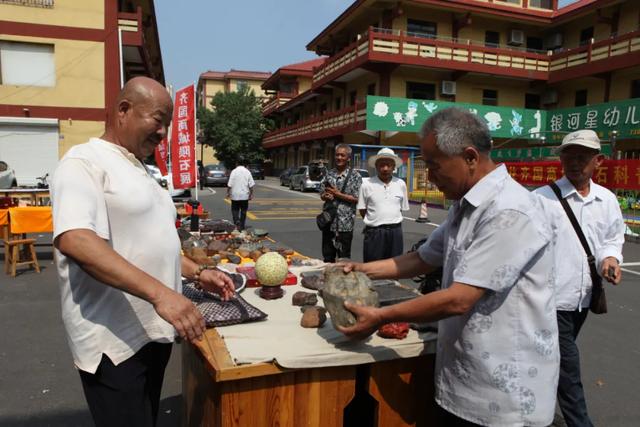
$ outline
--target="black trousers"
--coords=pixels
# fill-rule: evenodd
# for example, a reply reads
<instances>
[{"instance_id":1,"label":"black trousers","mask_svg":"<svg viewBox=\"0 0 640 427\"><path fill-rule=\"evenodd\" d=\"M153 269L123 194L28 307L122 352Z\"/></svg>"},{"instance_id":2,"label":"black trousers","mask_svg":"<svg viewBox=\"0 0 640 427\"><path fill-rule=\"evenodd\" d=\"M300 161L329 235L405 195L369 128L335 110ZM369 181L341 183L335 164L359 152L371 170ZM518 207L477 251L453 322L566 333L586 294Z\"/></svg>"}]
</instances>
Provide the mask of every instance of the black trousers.
<instances>
[{"instance_id":1,"label":"black trousers","mask_svg":"<svg viewBox=\"0 0 640 427\"><path fill-rule=\"evenodd\" d=\"M231 206L233 222L238 228L240 230L244 230L245 228L246 217L248 208L248 200L240 200L236 201L232 200L231 202Z\"/></svg>"},{"instance_id":2,"label":"black trousers","mask_svg":"<svg viewBox=\"0 0 640 427\"><path fill-rule=\"evenodd\" d=\"M568 427L592 427L593 425L587 413L587 407L581 380L579 351L576 343L576 339L580 330L586 319L588 312L588 307L579 311L557 311L557 317L559 332L559 347L561 359L559 380L557 397L559 405L566 423Z\"/></svg>"},{"instance_id":3,"label":"black trousers","mask_svg":"<svg viewBox=\"0 0 640 427\"><path fill-rule=\"evenodd\" d=\"M324 262L332 263L336 261L336 258L351 258L351 248L353 236L353 232L338 232L336 239L339 247L337 249L333 241L336 232L328 231L322 231L322 253Z\"/></svg>"},{"instance_id":4,"label":"black trousers","mask_svg":"<svg viewBox=\"0 0 640 427\"><path fill-rule=\"evenodd\" d=\"M441 425L447 427L480 427L479 425L466 420L455 415L449 412L443 408L439 407Z\"/></svg>"},{"instance_id":5,"label":"black trousers","mask_svg":"<svg viewBox=\"0 0 640 427\"><path fill-rule=\"evenodd\" d=\"M152 427L156 425L161 390L165 369L171 353L172 344L152 342L146 345L130 358L116 366L111 361L107 356L103 355L101 362L95 374L79 370L86 399L96 427L126 426L137 427Z\"/></svg>"},{"instance_id":6,"label":"black trousers","mask_svg":"<svg viewBox=\"0 0 640 427\"><path fill-rule=\"evenodd\" d=\"M363 254L363 261L367 262L395 257L403 253L403 237L401 224L384 225L375 227L365 227L364 231Z\"/></svg>"}]
</instances>

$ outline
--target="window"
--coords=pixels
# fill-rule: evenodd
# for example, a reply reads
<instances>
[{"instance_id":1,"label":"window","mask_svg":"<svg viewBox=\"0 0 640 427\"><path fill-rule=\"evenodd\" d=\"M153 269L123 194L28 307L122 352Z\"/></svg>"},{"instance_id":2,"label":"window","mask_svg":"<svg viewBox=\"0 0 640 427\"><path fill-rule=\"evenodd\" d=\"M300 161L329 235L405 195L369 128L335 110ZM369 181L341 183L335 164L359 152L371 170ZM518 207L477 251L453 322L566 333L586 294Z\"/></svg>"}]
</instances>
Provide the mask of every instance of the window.
<instances>
[{"instance_id":1,"label":"window","mask_svg":"<svg viewBox=\"0 0 640 427\"><path fill-rule=\"evenodd\" d=\"M357 96L357 91L351 91L349 95L349 106L351 106L355 105Z\"/></svg>"},{"instance_id":2,"label":"window","mask_svg":"<svg viewBox=\"0 0 640 427\"><path fill-rule=\"evenodd\" d=\"M236 83L236 87L237 91L241 91L247 89L248 89L248 85L247 81L242 80L238 80Z\"/></svg>"},{"instance_id":3,"label":"window","mask_svg":"<svg viewBox=\"0 0 640 427\"><path fill-rule=\"evenodd\" d=\"M54 87L56 82L56 74L54 56L54 49L53 45L32 43L12 42L0 42L0 84L5 85Z\"/></svg>"},{"instance_id":4,"label":"window","mask_svg":"<svg viewBox=\"0 0 640 427\"><path fill-rule=\"evenodd\" d=\"M8 4L15 5L28 6L46 8L54 8L54 0L0 0L0 4Z\"/></svg>"},{"instance_id":5,"label":"window","mask_svg":"<svg viewBox=\"0 0 640 427\"><path fill-rule=\"evenodd\" d=\"M337 97L335 100L335 107L334 109L335 111L340 110L342 102L342 101L341 97Z\"/></svg>"},{"instance_id":6,"label":"window","mask_svg":"<svg viewBox=\"0 0 640 427\"><path fill-rule=\"evenodd\" d=\"M576 107L583 106L587 105L587 97L588 91L585 89L581 90L579 90L575 92L575 105Z\"/></svg>"},{"instance_id":7,"label":"window","mask_svg":"<svg viewBox=\"0 0 640 427\"><path fill-rule=\"evenodd\" d=\"M541 100L540 95L536 94L527 93L526 95L525 93L525 108L528 109L540 109L541 104Z\"/></svg>"},{"instance_id":8,"label":"window","mask_svg":"<svg viewBox=\"0 0 640 427\"><path fill-rule=\"evenodd\" d=\"M640 80L633 80L631 83L631 98L640 98Z\"/></svg>"},{"instance_id":9,"label":"window","mask_svg":"<svg viewBox=\"0 0 640 427\"><path fill-rule=\"evenodd\" d=\"M529 0L529 6L532 7L544 9L552 10L552 0Z\"/></svg>"},{"instance_id":10,"label":"window","mask_svg":"<svg viewBox=\"0 0 640 427\"><path fill-rule=\"evenodd\" d=\"M492 90L485 89L483 92L482 104L484 105L497 106L498 104L498 94L496 90Z\"/></svg>"},{"instance_id":11,"label":"window","mask_svg":"<svg viewBox=\"0 0 640 427\"><path fill-rule=\"evenodd\" d=\"M367 95L375 95L376 93L376 84L374 83L367 85Z\"/></svg>"},{"instance_id":12,"label":"window","mask_svg":"<svg viewBox=\"0 0 640 427\"><path fill-rule=\"evenodd\" d=\"M539 37L527 37L526 42L526 47L528 51L534 51L532 52L541 51L544 49L543 44L543 39Z\"/></svg>"},{"instance_id":13,"label":"window","mask_svg":"<svg viewBox=\"0 0 640 427\"><path fill-rule=\"evenodd\" d=\"M486 31L485 34L485 46L490 47L498 47L500 44L500 34L499 32L491 31Z\"/></svg>"},{"instance_id":14,"label":"window","mask_svg":"<svg viewBox=\"0 0 640 427\"><path fill-rule=\"evenodd\" d=\"M437 23L433 22L417 20L413 19L407 19L407 31L408 35L413 36L431 38L437 38Z\"/></svg>"},{"instance_id":15,"label":"window","mask_svg":"<svg viewBox=\"0 0 640 427\"><path fill-rule=\"evenodd\" d=\"M435 84L414 82L406 82L406 97L409 98L418 99L433 100L435 99L436 89Z\"/></svg>"},{"instance_id":16,"label":"window","mask_svg":"<svg viewBox=\"0 0 640 427\"><path fill-rule=\"evenodd\" d=\"M590 43L592 38L594 37L594 29L593 27L589 27L584 29L583 29L580 34L580 40L579 45L582 46Z\"/></svg>"}]
</instances>

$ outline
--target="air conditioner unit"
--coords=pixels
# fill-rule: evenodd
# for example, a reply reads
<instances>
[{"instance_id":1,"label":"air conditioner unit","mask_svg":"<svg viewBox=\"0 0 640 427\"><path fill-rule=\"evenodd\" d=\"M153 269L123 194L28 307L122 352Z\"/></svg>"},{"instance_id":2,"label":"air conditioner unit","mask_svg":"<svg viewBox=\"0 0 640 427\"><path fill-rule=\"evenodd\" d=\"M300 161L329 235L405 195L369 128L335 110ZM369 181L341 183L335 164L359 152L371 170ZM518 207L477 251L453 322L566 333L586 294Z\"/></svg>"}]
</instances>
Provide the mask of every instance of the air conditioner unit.
<instances>
[{"instance_id":1,"label":"air conditioner unit","mask_svg":"<svg viewBox=\"0 0 640 427\"><path fill-rule=\"evenodd\" d=\"M510 31L509 36L508 43L509 45L520 46L524 44L525 42L525 36L524 31L514 29Z\"/></svg>"},{"instance_id":2,"label":"air conditioner unit","mask_svg":"<svg viewBox=\"0 0 640 427\"><path fill-rule=\"evenodd\" d=\"M550 49L551 50L556 49L562 47L563 43L563 37L562 33L555 33L546 37L546 49Z\"/></svg>"},{"instance_id":3,"label":"air conditioner unit","mask_svg":"<svg viewBox=\"0 0 640 427\"><path fill-rule=\"evenodd\" d=\"M456 82L454 81L442 81L441 84L441 94L444 95L456 95Z\"/></svg>"},{"instance_id":4,"label":"air conditioner unit","mask_svg":"<svg viewBox=\"0 0 640 427\"><path fill-rule=\"evenodd\" d=\"M554 104L558 102L558 94L557 90L552 89L545 92L543 94L541 98L541 101L543 105Z\"/></svg>"}]
</instances>

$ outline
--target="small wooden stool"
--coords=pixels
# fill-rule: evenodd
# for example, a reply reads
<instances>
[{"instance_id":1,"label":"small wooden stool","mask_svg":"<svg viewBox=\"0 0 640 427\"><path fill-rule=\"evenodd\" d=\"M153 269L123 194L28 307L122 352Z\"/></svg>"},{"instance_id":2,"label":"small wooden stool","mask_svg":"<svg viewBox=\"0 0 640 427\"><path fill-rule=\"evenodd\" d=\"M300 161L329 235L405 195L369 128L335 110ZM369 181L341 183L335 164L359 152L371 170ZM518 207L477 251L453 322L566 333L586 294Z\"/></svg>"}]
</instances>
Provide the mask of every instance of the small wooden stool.
<instances>
[{"instance_id":1,"label":"small wooden stool","mask_svg":"<svg viewBox=\"0 0 640 427\"><path fill-rule=\"evenodd\" d=\"M10 240L4 239L5 253L5 273L15 277L16 273L16 267L26 265L33 265L36 271L40 274L40 268L38 263L34 246L36 239L22 239ZM30 259L24 261L20 261L20 246L26 247L24 248L28 250L28 256L30 253Z\"/></svg>"}]
</instances>

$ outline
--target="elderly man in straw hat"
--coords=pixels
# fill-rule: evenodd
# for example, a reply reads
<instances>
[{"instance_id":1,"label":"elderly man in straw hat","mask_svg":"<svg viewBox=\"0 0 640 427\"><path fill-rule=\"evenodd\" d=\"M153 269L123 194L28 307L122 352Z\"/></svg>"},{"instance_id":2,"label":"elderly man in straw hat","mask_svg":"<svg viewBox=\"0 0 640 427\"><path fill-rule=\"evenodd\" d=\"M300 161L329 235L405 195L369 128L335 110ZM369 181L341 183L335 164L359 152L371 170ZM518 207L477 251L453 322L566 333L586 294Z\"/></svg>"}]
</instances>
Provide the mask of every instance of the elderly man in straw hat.
<instances>
[{"instance_id":1,"label":"elderly man in straw hat","mask_svg":"<svg viewBox=\"0 0 640 427\"><path fill-rule=\"evenodd\" d=\"M594 282L597 289L601 289L600 276L616 286L621 280L622 247L624 242L624 222L616 196L609 190L591 181L593 174L603 161L600 140L593 130L578 130L565 136L558 150L564 173L563 177L550 185L539 188L536 192L542 196L558 229L557 251L562 257L556 259L556 306L561 360L558 390L558 401L567 426L591 426L581 380L579 352L576 342L577 336L587 316L593 294ZM572 211L577 221L578 231L574 228L562 205L566 201L565 205ZM583 233L592 256L588 257L576 231Z\"/></svg>"},{"instance_id":2,"label":"elderly man in straw hat","mask_svg":"<svg viewBox=\"0 0 640 427\"><path fill-rule=\"evenodd\" d=\"M389 148L383 148L368 160L369 167L376 169L376 176L362 182L359 194L357 208L364 219L365 227L364 231L363 258L365 262L395 257L403 253L403 238L401 225L403 220L402 211L409 210L408 198L406 185L403 180L393 176L393 171L402 165L402 160Z\"/></svg>"}]
</instances>

